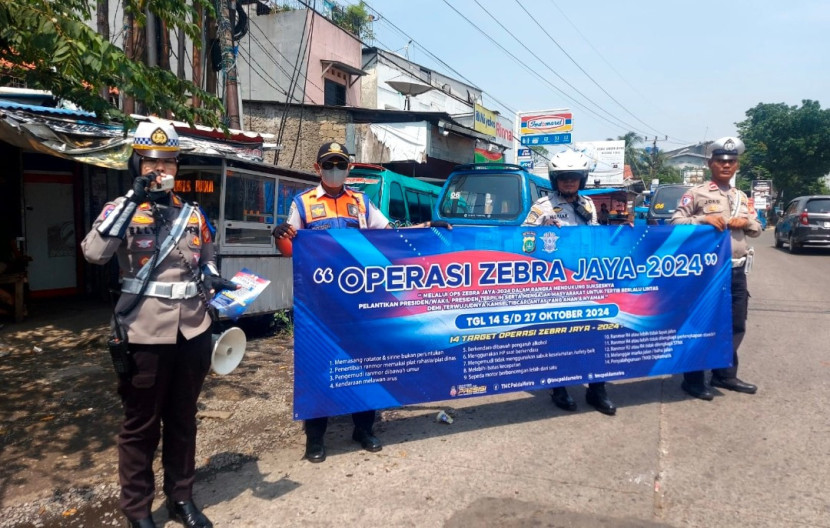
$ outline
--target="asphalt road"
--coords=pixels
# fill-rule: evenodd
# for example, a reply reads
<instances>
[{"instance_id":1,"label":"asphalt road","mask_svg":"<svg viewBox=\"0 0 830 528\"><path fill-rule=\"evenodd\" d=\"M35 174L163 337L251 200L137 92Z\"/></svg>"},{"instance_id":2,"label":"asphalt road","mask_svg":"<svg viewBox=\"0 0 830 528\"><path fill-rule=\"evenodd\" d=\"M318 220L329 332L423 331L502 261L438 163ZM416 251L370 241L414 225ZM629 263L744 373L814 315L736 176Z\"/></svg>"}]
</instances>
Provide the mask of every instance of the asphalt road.
<instances>
[{"instance_id":1,"label":"asphalt road","mask_svg":"<svg viewBox=\"0 0 830 528\"><path fill-rule=\"evenodd\" d=\"M302 460L302 444L261 453L259 460L196 483L196 499L217 526L365 526L402 527L521 526L830 527L830 396L828 342L830 335L830 249L810 249L796 256L772 247L772 229L756 240L757 257L749 282L751 296L747 336L742 347L740 377L761 387L755 396L721 391L711 403L690 398L680 390L680 375L615 383L609 390L620 408L616 417L604 417L584 404L584 389L571 390L581 406L575 414L556 409L545 392L523 392L410 407L386 412L378 431L386 446L377 454L363 452L351 440L349 418L333 419L327 435L328 461L318 465ZM451 425L434 421L437 411L448 410L456 419ZM159 503L155 518L161 523L167 519Z\"/></svg>"}]
</instances>

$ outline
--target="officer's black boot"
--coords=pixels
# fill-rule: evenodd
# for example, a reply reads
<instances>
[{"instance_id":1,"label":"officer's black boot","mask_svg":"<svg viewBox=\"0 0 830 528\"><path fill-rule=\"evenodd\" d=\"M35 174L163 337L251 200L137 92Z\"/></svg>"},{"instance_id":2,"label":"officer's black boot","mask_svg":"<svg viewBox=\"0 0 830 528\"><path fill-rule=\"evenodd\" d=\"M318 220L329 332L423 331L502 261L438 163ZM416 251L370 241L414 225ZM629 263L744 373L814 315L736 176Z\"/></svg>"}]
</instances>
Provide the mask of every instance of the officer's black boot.
<instances>
[{"instance_id":1,"label":"officer's black boot","mask_svg":"<svg viewBox=\"0 0 830 528\"><path fill-rule=\"evenodd\" d=\"M708 401L713 400L714 394L706 383L705 376L705 372L701 371L690 372L684 373L684 380L681 385L681 389L688 394L696 398Z\"/></svg>"},{"instance_id":2,"label":"officer's black boot","mask_svg":"<svg viewBox=\"0 0 830 528\"><path fill-rule=\"evenodd\" d=\"M716 387L738 392L749 394L756 394L758 386L744 382L736 377L724 378L716 375L712 375L711 385Z\"/></svg>"},{"instance_id":3,"label":"officer's black boot","mask_svg":"<svg viewBox=\"0 0 830 528\"><path fill-rule=\"evenodd\" d=\"M323 439L322 437L307 437L306 444L306 448L304 456L309 462L316 463L320 463L326 460L326 452Z\"/></svg>"},{"instance_id":4,"label":"officer's black boot","mask_svg":"<svg viewBox=\"0 0 830 528\"><path fill-rule=\"evenodd\" d=\"M371 452L376 452L382 450L382 444L380 440L369 431L363 428L359 428L355 427L352 437L353 440L361 444L361 447L365 450Z\"/></svg>"},{"instance_id":5,"label":"officer's black boot","mask_svg":"<svg viewBox=\"0 0 830 528\"><path fill-rule=\"evenodd\" d=\"M181 523L188 528L213 528L213 524L195 505L192 501L174 501L168 498L166 502L166 505L170 519Z\"/></svg>"},{"instance_id":6,"label":"officer's black boot","mask_svg":"<svg viewBox=\"0 0 830 528\"><path fill-rule=\"evenodd\" d=\"M586 402L600 412L607 415L612 416L616 414L616 407L607 395L605 383L591 383L586 392Z\"/></svg>"},{"instance_id":7,"label":"officer's black boot","mask_svg":"<svg viewBox=\"0 0 830 528\"><path fill-rule=\"evenodd\" d=\"M577 407L576 403L571 397L565 387L558 387L551 390L551 399L556 406L567 411L575 411Z\"/></svg>"}]
</instances>

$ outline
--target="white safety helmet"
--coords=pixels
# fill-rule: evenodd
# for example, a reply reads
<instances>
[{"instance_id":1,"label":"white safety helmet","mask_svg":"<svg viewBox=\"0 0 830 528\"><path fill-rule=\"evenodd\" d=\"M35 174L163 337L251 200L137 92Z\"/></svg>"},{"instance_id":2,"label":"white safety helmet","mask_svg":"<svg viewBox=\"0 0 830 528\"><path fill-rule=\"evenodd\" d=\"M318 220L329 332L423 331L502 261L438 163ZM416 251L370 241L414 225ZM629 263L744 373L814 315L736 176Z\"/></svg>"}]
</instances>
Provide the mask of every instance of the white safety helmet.
<instances>
[{"instance_id":1,"label":"white safety helmet","mask_svg":"<svg viewBox=\"0 0 830 528\"><path fill-rule=\"evenodd\" d=\"M555 154L549 162L549 177L554 189L558 189L556 180L561 175L567 173L573 173L579 175L580 179L580 190L585 188L589 173L595 165L594 160L581 151L565 150Z\"/></svg>"}]
</instances>

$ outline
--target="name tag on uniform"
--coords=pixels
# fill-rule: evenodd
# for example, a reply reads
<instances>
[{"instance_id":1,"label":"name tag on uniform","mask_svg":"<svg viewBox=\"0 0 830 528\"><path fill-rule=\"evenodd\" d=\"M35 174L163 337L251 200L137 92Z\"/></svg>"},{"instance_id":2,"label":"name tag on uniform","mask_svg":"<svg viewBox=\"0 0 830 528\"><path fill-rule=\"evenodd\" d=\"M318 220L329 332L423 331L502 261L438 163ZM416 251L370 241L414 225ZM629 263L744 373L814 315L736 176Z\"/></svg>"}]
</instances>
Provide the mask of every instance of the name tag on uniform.
<instances>
[{"instance_id":1,"label":"name tag on uniform","mask_svg":"<svg viewBox=\"0 0 830 528\"><path fill-rule=\"evenodd\" d=\"M326 216L326 212L325 205L321 204L312 205L310 210L312 219L322 218Z\"/></svg>"}]
</instances>

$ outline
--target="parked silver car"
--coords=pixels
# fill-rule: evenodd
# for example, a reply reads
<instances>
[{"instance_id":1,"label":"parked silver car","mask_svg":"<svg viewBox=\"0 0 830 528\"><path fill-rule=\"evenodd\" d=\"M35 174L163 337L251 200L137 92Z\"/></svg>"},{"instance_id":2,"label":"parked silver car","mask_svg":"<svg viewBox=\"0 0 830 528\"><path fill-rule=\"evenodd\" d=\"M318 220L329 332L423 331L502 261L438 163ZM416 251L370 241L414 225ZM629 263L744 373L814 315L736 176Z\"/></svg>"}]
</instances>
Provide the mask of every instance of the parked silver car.
<instances>
[{"instance_id":1,"label":"parked silver car","mask_svg":"<svg viewBox=\"0 0 830 528\"><path fill-rule=\"evenodd\" d=\"M801 196L790 201L775 227L775 247L780 248L786 243L791 253L796 253L805 245L815 245L830 246L830 196L819 195Z\"/></svg>"}]
</instances>

